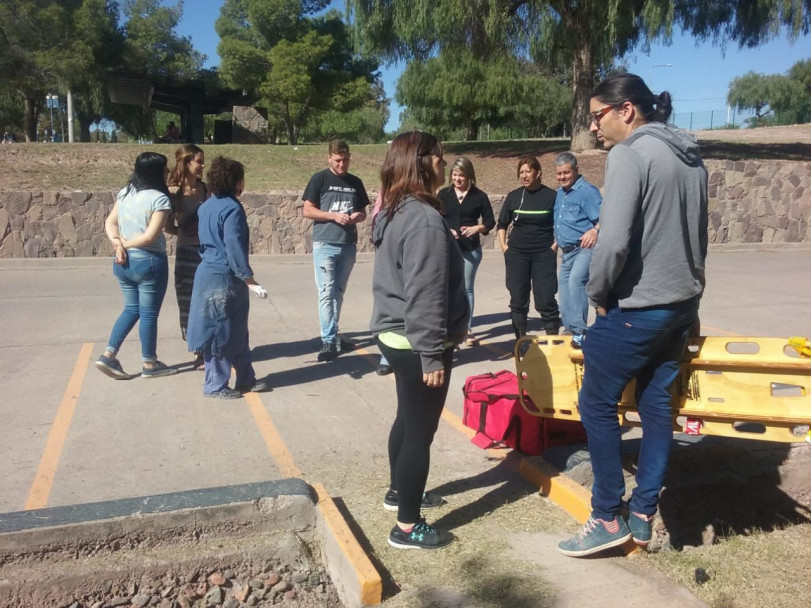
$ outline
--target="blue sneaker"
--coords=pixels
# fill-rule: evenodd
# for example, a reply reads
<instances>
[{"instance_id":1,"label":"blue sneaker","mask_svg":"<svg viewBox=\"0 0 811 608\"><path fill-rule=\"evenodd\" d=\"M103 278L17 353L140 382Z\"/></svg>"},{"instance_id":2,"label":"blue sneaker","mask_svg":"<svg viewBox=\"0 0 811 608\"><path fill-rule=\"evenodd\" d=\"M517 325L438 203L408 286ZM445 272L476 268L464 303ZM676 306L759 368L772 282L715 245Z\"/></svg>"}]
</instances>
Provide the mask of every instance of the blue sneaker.
<instances>
[{"instance_id":1,"label":"blue sneaker","mask_svg":"<svg viewBox=\"0 0 811 608\"><path fill-rule=\"evenodd\" d=\"M630 511L628 515L627 523L628 527L632 534L633 539L636 544L643 547L648 545L652 538L652 528L653 516L644 515L636 512Z\"/></svg>"},{"instance_id":2,"label":"blue sneaker","mask_svg":"<svg viewBox=\"0 0 811 608\"><path fill-rule=\"evenodd\" d=\"M592 515L577 535L565 541L559 542L558 549L565 555L575 557L584 557L603 550L619 546L633 537L623 518L617 515L611 520L596 519Z\"/></svg>"},{"instance_id":3,"label":"blue sneaker","mask_svg":"<svg viewBox=\"0 0 811 608\"><path fill-rule=\"evenodd\" d=\"M442 548L448 545L455 539L452 533L435 528L427 524L424 519L419 519L408 533L404 531L397 525L391 530L388 542L391 546L400 549L437 549Z\"/></svg>"},{"instance_id":4,"label":"blue sneaker","mask_svg":"<svg viewBox=\"0 0 811 608\"><path fill-rule=\"evenodd\" d=\"M131 377L122 369L120 362L114 357L107 357L103 355L95 362L96 368L106 375L117 380L128 379Z\"/></svg>"},{"instance_id":5,"label":"blue sneaker","mask_svg":"<svg viewBox=\"0 0 811 608\"><path fill-rule=\"evenodd\" d=\"M578 350L582 349L582 345L584 336L581 334L574 334L571 339L571 347Z\"/></svg>"}]
</instances>

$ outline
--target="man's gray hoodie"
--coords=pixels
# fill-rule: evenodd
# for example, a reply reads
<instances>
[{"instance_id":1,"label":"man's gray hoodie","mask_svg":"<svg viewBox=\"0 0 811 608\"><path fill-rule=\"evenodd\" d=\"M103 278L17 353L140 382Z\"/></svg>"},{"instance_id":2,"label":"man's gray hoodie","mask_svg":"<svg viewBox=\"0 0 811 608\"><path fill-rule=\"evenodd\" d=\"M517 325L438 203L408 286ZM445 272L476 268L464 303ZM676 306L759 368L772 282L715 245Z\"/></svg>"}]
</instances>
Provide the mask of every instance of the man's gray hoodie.
<instances>
[{"instance_id":1,"label":"man's gray hoodie","mask_svg":"<svg viewBox=\"0 0 811 608\"><path fill-rule=\"evenodd\" d=\"M464 340L468 327L469 306L465 289L462 256L443 218L437 210L413 197L407 197L399 205L391 220L385 210L376 216L372 239L377 249L373 275L373 289L374 303L370 328L374 335L390 332L407 337L412 351L420 355L423 374L443 369L442 355L450 343L457 344Z\"/></svg>"},{"instance_id":2,"label":"man's gray hoodie","mask_svg":"<svg viewBox=\"0 0 811 608\"><path fill-rule=\"evenodd\" d=\"M660 123L649 123L639 127L625 140L615 145L609 152L606 163L605 193L600 214L600 231L590 265L590 276L586 291L593 306L635 308L671 304L702 294L705 282L705 259L707 251L707 172L700 157L698 145L678 130Z\"/></svg>"}]
</instances>

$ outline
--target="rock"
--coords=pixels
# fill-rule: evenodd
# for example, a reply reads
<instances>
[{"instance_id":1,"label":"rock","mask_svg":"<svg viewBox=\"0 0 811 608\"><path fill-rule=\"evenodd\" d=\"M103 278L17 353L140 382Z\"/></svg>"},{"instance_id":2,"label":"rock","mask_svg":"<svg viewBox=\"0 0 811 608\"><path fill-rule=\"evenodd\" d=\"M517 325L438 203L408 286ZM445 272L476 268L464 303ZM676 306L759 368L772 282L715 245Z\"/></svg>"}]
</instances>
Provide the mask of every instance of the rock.
<instances>
[{"instance_id":1,"label":"rock","mask_svg":"<svg viewBox=\"0 0 811 608\"><path fill-rule=\"evenodd\" d=\"M240 601L235 598L231 598L225 602L223 606L223 608L239 608L240 602Z\"/></svg>"},{"instance_id":2,"label":"rock","mask_svg":"<svg viewBox=\"0 0 811 608\"><path fill-rule=\"evenodd\" d=\"M281 579L279 575L275 573L271 573L268 577L264 582L266 586L272 587L279 583Z\"/></svg>"},{"instance_id":3,"label":"rock","mask_svg":"<svg viewBox=\"0 0 811 608\"><path fill-rule=\"evenodd\" d=\"M250 580L249 585L252 589L261 589L265 587L265 583L262 581L256 578Z\"/></svg>"},{"instance_id":4,"label":"rock","mask_svg":"<svg viewBox=\"0 0 811 608\"><path fill-rule=\"evenodd\" d=\"M164 588L161 592L161 594L160 594L162 598L167 598L172 594L174 590L174 585L170 584Z\"/></svg>"},{"instance_id":5,"label":"rock","mask_svg":"<svg viewBox=\"0 0 811 608\"><path fill-rule=\"evenodd\" d=\"M213 604L218 605L223 603L224 599L224 592L222 588L215 585L208 592L205 596L206 601Z\"/></svg>"},{"instance_id":6,"label":"rock","mask_svg":"<svg viewBox=\"0 0 811 608\"><path fill-rule=\"evenodd\" d=\"M709 581L711 576L707 573L704 568L695 568L695 579L698 584L701 585Z\"/></svg>"},{"instance_id":7,"label":"rock","mask_svg":"<svg viewBox=\"0 0 811 608\"><path fill-rule=\"evenodd\" d=\"M150 601L151 597L146 594L137 594L132 597L131 601L132 605L141 608L147 605Z\"/></svg>"},{"instance_id":8,"label":"rock","mask_svg":"<svg viewBox=\"0 0 811 608\"><path fill-rule=\"evenodd\" d=\"M115 607L119 606L123 606L131 603L130 597L117 597L110 600L110 605Z\"/></svg>"},{"instance_id":9,"label":"rock","mask_svg":"<svg viewBox=\"0 0 811 608\"><path fill-rule=\"evenodd\" d=\"M295 583L302 583L308 580L309 579L309 575L308 574L303 572L299 572L292 575L292 581Z\"/></svg>"},{"instance_id":10,"label":"rock","mask_svg":"<svg viewBox=\"0 0 811 608\"><path fill-rule=\"evenodd\" d=\"M226 569L223 574L226 579L233 579L235 578L235 574L233 570L231 569Z\"/></svg>"},{"instance_id":11,"label":"rock","mask_svg":"<svg viewBox=\"0 0 811 608\"><path fill-rule=\"evenodd\" d=\"M280 593L287 591L289 588L289 584L285 581L283 580L273 586L273 590Z\"/></svg>"},{"instance_id":12,"label":"rock","mask_svg":"<svg viewBox=\"0 0 811 608\"><path fill-rule=\"evenodd\" d=\"M163 599L158 605L158 608L173 608L174 604L171 600L167 599Z\"/></svg>"},{"instance_id":13,"label":"rock","mask_svg":"<svg viewBox=\"0 0 811 608\"><path fill-rule=\"evenodd\" d=\"M108 594L111 592L113 581L110 579L108 579L103 582L102 587L102 591L104 594Z\"/></svg>"},{"instance_id":14,"label":"rock","mask_svg":"<svg viewBox=\"0 0 811 608\"><path fill-rule=\"evenodd\" d=\"M190 608L192 604L191 600L187 597L182 594L178 596L177 601L178 605L182 608Z\"/></svg>"},{"instance_id":15,"label":"rock","mask_svg":"<svg viewBox=\"0 0 811 608\"><path fill-rule=\"evenodd\" d=\"M82 608L80 602L79 603L78 601L73 603L68 607L71 608Z\"/></svg>"},{"instance_id":16,"label":"rock","mask_svg":"<svg viewBox=\"0 0 811 608\"><path fill-rule=\"evenodd\" d=\"M209 577L209 581L212 585L219 586L224 585L226 581L226 577L222 573L218 572L213 572Z\"/></svg>"},{"instance_id":17,"label":"rock","mask_svg":"<svg viewBox=\"0 0 811 608\"><path fill-rule=\"evenodd\" d=\"M240 602L245 602L251 592L251 588L248 586L243 587L235 587L234 593L234 597Z\"/></svg>"},{"instance_id":18,"label":"rock","mask_svg":"<svg viewBox=\"0 0 811 608\"><path fill-rule=\"evenodd\" d=\"M296 595L296 591L292 589L284 593L284 595L285 599L290 600L291 600L295 599Z\"/></svg>"},{"instance_id":19,"label":"rock","mask_svg":"<svg viewBox=\"0 0 811 608\"><path fill-rule=\"evenodd\" d=\"M248 606L254 606L258 604L259 603L259 599L254 596L252 596L248 598L247 602L246 602Z\"/></svg>"}]
</instances>

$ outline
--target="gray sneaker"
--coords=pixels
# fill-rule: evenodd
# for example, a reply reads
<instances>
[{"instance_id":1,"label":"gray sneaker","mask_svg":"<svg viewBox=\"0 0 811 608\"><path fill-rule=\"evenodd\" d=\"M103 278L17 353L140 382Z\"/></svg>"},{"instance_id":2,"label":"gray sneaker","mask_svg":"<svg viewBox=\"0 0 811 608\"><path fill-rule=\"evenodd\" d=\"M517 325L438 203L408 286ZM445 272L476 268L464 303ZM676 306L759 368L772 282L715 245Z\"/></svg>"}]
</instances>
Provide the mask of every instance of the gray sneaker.
<instances>
[{"instance_id":1,"label":"gray sneaker","mask_svg":"<svg viewBox=\"0 0 811 608\"><path fill-rule=\"evenodd\" d=\"M179 372L176 368L170 368L160 361L156 361L152 367L143 366L141 376L144 378L152 378L173 375Z\"/></svg>"},{"instance_id":2,"label":"gray sneaker","mask_svg":"<svg viewBox=\"0 0 811 608\"><path fill-rule=\"evenodd\" d=\"M575 557L584 557L603 550L619 546L633 537L623 518L617 515L611 520L596 519L592 515L577 535L565 541L559 542L558 549L565 555Z\"/></svg>"},{"instance_id":3,"label":"gray sneaker","mask_svg":"<svg viewBox=\"0 0 811 608\"><path fill-rule=\"evenodd\" d=\"M120 362L115 358L102 355L95 363L95 365L101 372L110 377L119 380L131 378L122 368Z\"/></svg>"},{"instance_id":4,"label":"gray sneaker","mask_svg":"<svg viewBox=\"0 0 811 608\"><path fill-rule=\"evenodd\" d=\"M631 511L628 514L627 525L632 534L633 539L636 544L640 546L647 546L650 542L652 538L652 525L654 516L649 516Z\"/></svg>"}]
</instances>

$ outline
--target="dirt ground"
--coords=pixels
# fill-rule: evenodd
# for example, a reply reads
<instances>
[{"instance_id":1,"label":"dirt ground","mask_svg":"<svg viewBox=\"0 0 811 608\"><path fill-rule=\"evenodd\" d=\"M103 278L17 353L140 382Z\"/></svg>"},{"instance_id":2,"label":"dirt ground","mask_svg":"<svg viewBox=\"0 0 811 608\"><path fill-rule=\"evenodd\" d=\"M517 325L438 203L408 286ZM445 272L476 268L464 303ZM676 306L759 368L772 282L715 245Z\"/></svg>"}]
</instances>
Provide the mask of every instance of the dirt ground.
<instances>
[{"instance_id":1,"label":"dirt ground","mask_svg":"<svg viewBox=\"0 0 811 608\"><path fill-rule=\"evenodd\" d=\"M86 144L14 144L0 146L0 190L72 190L119 189L125 184L135 156L144 149L156 150L172 158L175 146L161 145ZM505 194L517 187L515 163L524 154L537 155L541 160L544 184L555 188L554 161L557 154L568 149L568 139L552 140L527 140L504 142L451 142L446 145L446 156L450 162L458 156L468 156L476 168L479 187L491 194ZM229 155L245 163L249 191L267 192L271 190L302 191L311 173L325 165L324 145L294 147L278 146L204 146L209 159L218 154ZM736 130L698 131L696 135L701 143L705 159L775 159L806 160L811 157L811 125ZM369 190L376 191L379 168L386 150L386 145L353 146L352 171L363 179ZM597 186L602 186L606 153L600 149L578 154L581 173Z\"/></svg>"}]
</instances>

